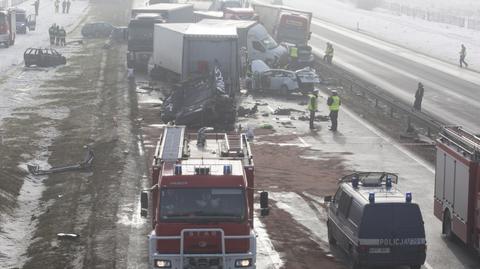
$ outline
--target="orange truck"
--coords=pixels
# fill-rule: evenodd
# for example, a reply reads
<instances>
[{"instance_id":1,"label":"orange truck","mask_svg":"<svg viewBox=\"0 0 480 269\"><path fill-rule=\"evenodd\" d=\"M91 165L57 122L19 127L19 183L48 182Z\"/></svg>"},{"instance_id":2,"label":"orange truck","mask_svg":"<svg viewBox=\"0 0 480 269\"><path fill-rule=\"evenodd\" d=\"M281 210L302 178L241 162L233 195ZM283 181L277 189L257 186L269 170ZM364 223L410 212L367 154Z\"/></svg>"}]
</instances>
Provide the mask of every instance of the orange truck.
<instances>
[{"instance_id":1,"label":"orange truck","mask_svg":"<svg viewBox=\"0 0 480 269\"><path fill-rule=\"evenodd\" d=\"M244 134L231 135L224 133L207 133L212 128L201 128L198 133L188 134L184 126L167 126L161 136L154 154L152 169L152 186L150 190L142 192L141 198L142 216L146 216L150 211L153 229L149 236L149 268L256 268L256 235L254 229L254 164L249 144ZM264 192L260 196L262 212L268 214L268 195Z\"/></svg>"},{"instance_id":2,"label":"orange truck","mask_svg":"<svg viewBox=\"0 0 480 269\"><path fill-rule=\"evenodd\" d=\"M467 245L480 252L480 138L477 136L459 127L443 127L436 145L436 164L435 183L434 206L434 214L443 224L443 234L450 238L454 235Z\"/></svg>"}]
</instances>

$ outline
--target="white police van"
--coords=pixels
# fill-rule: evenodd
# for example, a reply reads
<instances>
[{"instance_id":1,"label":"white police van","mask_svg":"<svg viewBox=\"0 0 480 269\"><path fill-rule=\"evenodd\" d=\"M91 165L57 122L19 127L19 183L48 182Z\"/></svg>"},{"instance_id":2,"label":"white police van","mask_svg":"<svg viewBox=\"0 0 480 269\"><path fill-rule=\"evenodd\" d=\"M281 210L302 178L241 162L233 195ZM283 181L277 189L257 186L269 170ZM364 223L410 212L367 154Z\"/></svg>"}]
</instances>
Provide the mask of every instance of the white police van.
<instances>
[{"instance_id":1,"label":"white police van","mask_svg":"<svg viewBox=\"0 0 480 269\"><path fill-rule=\"evenodd\" d=\"M424 264L426 257L426 242L423 218L418 205L412 202L412 193L403 194L395 186L398 181L398 176L392 173L380 172L357 172L340 179L338 189L334 197L326 197L325 200L328 204L328 240L331 245L336 245L347 253L353 259L353 268L357 269L366 266L395 266L406 265L413 269L418 269Z\"/></svg>"}]
</instances>

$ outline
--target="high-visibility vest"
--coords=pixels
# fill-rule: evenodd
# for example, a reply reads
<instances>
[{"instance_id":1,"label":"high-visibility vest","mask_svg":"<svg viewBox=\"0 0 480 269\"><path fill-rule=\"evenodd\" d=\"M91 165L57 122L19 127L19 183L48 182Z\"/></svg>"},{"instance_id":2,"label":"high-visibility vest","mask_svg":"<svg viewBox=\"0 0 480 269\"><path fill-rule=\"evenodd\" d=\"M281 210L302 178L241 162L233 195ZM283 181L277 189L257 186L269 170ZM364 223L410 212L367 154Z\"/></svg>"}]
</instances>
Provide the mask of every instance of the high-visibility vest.
<instances>
[{"instance_id":1,"label":"high-visibility vest","mask_svg":"<svg viewBox=\"0 0 480 269\"><path fill-rule=\"evenodd\" d=\"M316 111L318 107L317 101L317 97L314 95L313 94L309 95L310 99L309 100L308 107L307 107L309 111Z\"/></svg>"},{"instance_id":2,"label":"high-visibility vest","mask_svg":"<svg viewBox=\"0 0 480 269\"><path fill-rule=\"evenodd\" d=\"M294 58L298 58L298 49L297 47L293 47L291 48L290 49L290 57Z\"/></svg>"},{"instance_id":3,"label":"high-visibility vest","mask_svg":"<svg viewBox=\"0 0 480 269\"><path fill-rule=\"evenodd\" d=\"M333 95L335 96L331 96L331 97L333 101L331 105L329 105L330 112L331 111L339 111L340 105L340 100L339 96Z\"/></svg>"}]
</instances>

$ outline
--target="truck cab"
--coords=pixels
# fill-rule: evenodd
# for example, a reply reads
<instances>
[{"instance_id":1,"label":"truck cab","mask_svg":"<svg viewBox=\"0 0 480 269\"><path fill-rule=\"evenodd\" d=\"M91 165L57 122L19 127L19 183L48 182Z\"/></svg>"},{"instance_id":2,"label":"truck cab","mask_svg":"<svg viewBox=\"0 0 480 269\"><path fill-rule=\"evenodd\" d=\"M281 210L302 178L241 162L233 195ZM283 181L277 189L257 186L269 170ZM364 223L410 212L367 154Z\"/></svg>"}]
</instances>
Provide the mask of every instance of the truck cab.
<instances>
[{"instance_id":1,"label":"truck cab","mask_svg":"<svg viewBox=\"0 0 480 269\"><path fill-rule=\"evenodd\" d=\"M203 128L196 134L187 134L184 126L168 126L164 130L157 147L152 168L152 191L142 193L142 214L147 215L148 195L150 193L150 200L153 230L149 236L149 250L150 268L255 268L256 260L256 237L253 228L253 200L254 166L249 144L244 135L228 135L224 133L207 133L211 128Z\"/></svg>"},{"instance_id":2,"label":"truck cab","mask_svg":"<svg viewBox=\"0 0 480 269\"><path fill-rule=\"evenodd\" d=\"M7 48L15 43L16 33L16 16L15 9L0 9L0 44L5 44L3 45Z\"/></svg>"},{"instance_id":3,"label":"truck cab","mask_svg":"<svg viewBox=\"0 0 480 269\"><path fill-rule=\"evenodd\" d=\"M384 172L359 172L342 177L339 181L339 187L334 197L326 197L325 200L328 204L328 240L331 246L335 245L347 253L352 260L354 269L372 266L386 266L390 268L396 266L409 266L413 269L419 269L424 264L426 257L426 244L424 223L419 206L412 202L412 193L408 192L404 194L397 189L396 184L399 178L396 174Z\"/></svg>"},{"instance_id":4,"label":"truck cab","mask_svg":"<svg viewBox=\"0 0 480 269\"><path fill-rule=\"evenodd\" d=\"M307 13L303 13L287 10L281 10L279 15L277 27L275 29L275 35L278 42L284 42L297 45L306 45L310 37L310 31L311 15Z\"/></svg>"},{"instance_id":5,"label":"truck cab","mask_svg":"<svg viewBox=\"0 0 480 269\"><path fill-rule=\"evenodd\" d=\"M15 9L16 17L16 32L20 34L26 34L28 28L29 31L34 31L36 27L36 16L33 14L27 15L26 11L22 9L18 8Z\"/></svg>"}]
</instances>

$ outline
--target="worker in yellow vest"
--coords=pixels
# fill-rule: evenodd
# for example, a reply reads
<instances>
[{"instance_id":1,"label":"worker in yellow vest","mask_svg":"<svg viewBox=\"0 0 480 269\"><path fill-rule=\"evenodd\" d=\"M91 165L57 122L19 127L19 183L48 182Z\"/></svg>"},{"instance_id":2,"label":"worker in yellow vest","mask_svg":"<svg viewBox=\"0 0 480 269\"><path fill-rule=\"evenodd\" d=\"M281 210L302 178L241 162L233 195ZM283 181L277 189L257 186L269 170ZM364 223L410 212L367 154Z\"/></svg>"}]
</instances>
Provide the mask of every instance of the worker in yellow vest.
<instances>
[{"instance_id":1,"label":"worker in yellow vest","mask_svg":"<svg viewBox=\"0 0 480 269\"><path fill-rule=\"evenodd\" d=\"M341 105L341 101L336 90L332 90L331 92L331 96L327 99L327 104L329 108L330 112L329 116L331 120L331 127L328 129L332 131L337 131L338 119L338 113Z\"/></svg>"},{"instance_id":2,"label":"worker in yellow vest","mask_svg":"<svg viewBox=\"0 0 480 269\"><path fill-rule=\"evenodd\" d=\"M297 65L298 57L298 49L295 45L294 47L290 47L290 66L295 67Z\"/></svg>"},{"instance_id":3,"label":"worker in yellow vest","mask_svg":"<svg viewBox=\"0 0 480 269\"><path fill-rule=\"evenodd\" d=\"M318 107L317 101L318 97L318 90L314 90L312 94L309 95L309 99L307 109L309 110L310 114L309 121L311 130L316 129L314 128L315 112L317 111Z\"/></svg>"}]
</instances>

